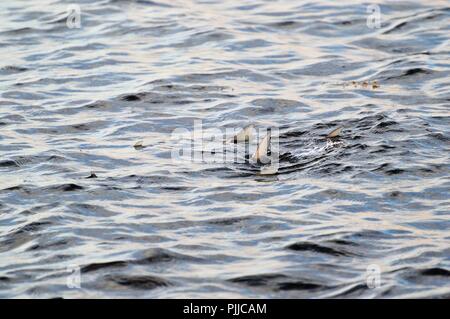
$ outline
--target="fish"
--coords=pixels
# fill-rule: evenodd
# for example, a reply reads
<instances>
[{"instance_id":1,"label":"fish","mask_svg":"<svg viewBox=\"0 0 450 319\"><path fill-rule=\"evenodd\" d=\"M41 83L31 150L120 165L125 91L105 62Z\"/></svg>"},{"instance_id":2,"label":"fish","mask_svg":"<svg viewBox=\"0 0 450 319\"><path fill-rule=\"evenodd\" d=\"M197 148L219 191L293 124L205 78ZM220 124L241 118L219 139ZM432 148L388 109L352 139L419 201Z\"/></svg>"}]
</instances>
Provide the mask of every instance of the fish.
<instances>
[{"instance_id":1,"label":"fish","mask_svg":"<svg viewBox=\"0 0 450 319\"><path fill-rule=\"evenodd\" d=\"M252 139L254 131L254 126L255 125L251 124L245 127L233 137L231 138L230 142L236 143L243 142L248 142Z\"/></svg>"},{"instance_id":2,"label":"fish","mask_svg":"<svg viewBox=\"0 0 450 319\"><path fill-rule=\"evenodd\" d=\"M339 127L335 129L329 133L328 132L327 138L333 138L337 137L341 134L342 130L342 127Z\"/></svg>"}]
</instances>

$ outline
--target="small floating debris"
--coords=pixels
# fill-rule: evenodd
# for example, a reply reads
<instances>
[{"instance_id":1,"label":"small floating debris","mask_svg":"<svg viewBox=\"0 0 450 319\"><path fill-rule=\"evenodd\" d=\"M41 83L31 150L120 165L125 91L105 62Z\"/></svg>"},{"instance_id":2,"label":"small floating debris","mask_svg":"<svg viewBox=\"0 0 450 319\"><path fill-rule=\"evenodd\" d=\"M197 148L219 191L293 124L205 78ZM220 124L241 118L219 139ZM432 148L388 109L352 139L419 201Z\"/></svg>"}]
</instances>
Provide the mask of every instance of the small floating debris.
<instances>
[{"instance_id":1,"label":"small floating debris","mask_svg":"<svg viewBox=\"0 0 450 319\"><path fill-rule=\"evenodd\" d=\"M133 147L136 149L141 149L145 147L143 144L143 141L141 140L139 141L137 141L134 145Z\"/></svg>"},{"instance_id":2,"label":"small floating debris","mask_svg":"<svg viewBox=\"0 0 450 319\"><path fill-rule=\"evenodd\" d=\"M361 82L355 81L351 81L351 84L354 88L358 88L358 87L367 89L368 88L376 89L380 87L380 86L377 80L369 81L365 80L367 81L359 81ZM343 83L343 87L345 88L349 85L351 85L348 83Z\"/></svg>"},{"instance_id":3,"label":"small floating debris","mask_svg":"<svg viewBox=\"0 0 450 319\"><path fill-rule=\"evenodd\" d=\"M379 85L377 81L373 81L372 84L372 88L374 89L379 88Z\"/></svg>"},{"instance_id":4,"label":"small floating debris","mask_svg":"<svg viewBox=\"0 0 450 319\"><path fill-rule=\"evenodd\" d=\"M341 134L342 130L342 127L339 127L335 129L329 133L328 132L327 138L333 138L337 137Z\"/></svg>"}]
</instances>

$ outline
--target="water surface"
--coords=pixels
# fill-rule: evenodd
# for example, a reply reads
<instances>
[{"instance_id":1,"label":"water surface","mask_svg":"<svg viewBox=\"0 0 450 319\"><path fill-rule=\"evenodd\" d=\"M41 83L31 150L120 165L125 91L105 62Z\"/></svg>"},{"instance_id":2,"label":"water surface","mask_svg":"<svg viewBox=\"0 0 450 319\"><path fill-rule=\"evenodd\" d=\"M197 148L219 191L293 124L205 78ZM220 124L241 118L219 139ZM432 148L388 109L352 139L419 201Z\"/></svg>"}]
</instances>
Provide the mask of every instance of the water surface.
<instances>
[{"instance_id":1,"label":"water surface","mask_svg":"<svg viewBox=\"0 0 450 319\"><path fill-rule=\"evenodd\" d=\"M0 7L0 297L77 298L99 297L176 298L244 297L289 298L343 297L347 298L450 297L450 197L450 133L449 28L450 9L448 1L419 2L379 1L381 28L367 27L367 4L354 1L128 1L122 0L76 1L81 10L81 28L67 28L67 8L73 1L1 1ZM176 145L170 134L176 129L192 130L195 120L201 120L205 130L242 127L252 122L258 128L275 127L279 129L280 171L273 175L261 175L242 164L172 161L171 153ZM371 290L366 284L368 266L380 267L380 287ZM337 126L345 127L337 144L327 147L325 134ZM78 289L66 285L70 270L80 269L82 286ZM136 149L132 146L141 139L145 147Z\"/></svg>"}]
</instances>

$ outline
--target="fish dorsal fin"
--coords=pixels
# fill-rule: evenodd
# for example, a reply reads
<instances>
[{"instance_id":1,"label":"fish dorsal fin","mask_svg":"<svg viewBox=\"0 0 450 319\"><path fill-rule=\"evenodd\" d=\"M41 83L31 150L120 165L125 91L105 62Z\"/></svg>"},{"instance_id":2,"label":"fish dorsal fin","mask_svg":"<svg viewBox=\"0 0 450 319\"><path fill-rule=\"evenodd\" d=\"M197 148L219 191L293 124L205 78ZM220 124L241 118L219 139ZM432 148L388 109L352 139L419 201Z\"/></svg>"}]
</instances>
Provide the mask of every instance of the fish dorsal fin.
<instances>
[{"instance_id":1,"label":"fish dorsal fin","mask_svg":"<svg viewBox=\"0 0 450 319\"><path fill-rule=\"evenodd\" d=\"M332 138L337 137L341 134L342 128L343 127L337 127L337 128L330 132L327 136L327 138Z\"/></svg>"},{"instance_id":2,"label":"fish dorsal fin","mask_svg":"<svg viewBox=\"0 0 450 319\"><path fill-rule=\"evenodd\" d=\"M234 143L245 142L249 142L253 136L254 126L255 125L251 124L247 126L246 126L233 137L231 138L230 142Z\"/></svg>"},{"instance_id":3,"label":"fish dorsal fin","mask_svg":"<svg viewBox=\"0 0 450 319\"><path fill-rule=\"evenodd\" d=\"M251 159L255 162L262 162L267 164L269 160L269 158L268 153L270 149L271 139L271 133L269 130L266 135L259 144L256 150Z\"/></svg>"}]
</instances>

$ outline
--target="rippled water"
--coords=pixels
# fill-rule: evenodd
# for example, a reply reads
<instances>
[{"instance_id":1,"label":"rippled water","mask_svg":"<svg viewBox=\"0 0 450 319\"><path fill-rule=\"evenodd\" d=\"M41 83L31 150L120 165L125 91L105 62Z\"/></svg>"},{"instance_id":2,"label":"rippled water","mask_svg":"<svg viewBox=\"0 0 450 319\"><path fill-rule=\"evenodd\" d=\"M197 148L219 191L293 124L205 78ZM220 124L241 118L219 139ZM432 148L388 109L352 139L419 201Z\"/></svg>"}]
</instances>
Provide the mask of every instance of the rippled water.
<instances>
[{"instance_id":1,"label":"rippled water","mask_svg":"<svg viewBox=\"0 0 450 319\"><path fill-rule=\"evenodd\" d=\"M449 28L450 7L448 1L406 2L395 1L373 2L380 4L381 28L368 27L368 4L355 1L127 1L123 0L83 1L15 1L0 1L0 259L0 297L295 297L450 297L449 172L450 131ZM280 170L274 175L261 175L244 164L173 161L170 155L177 143L170 137L174 129L193 129L194 120L201 120L205 130L243 127L252 122L257 128L279 128ZM67 9L74 2L81 8L81 28L67 28ZM380 287L369 290L367 268L380 269ZM330 146L323 135L341 124L344 134ZM82 281L79 289L67 284L79 271ZM140 139L145 148L132 147Z\"/></svg>"}]
</instances>

